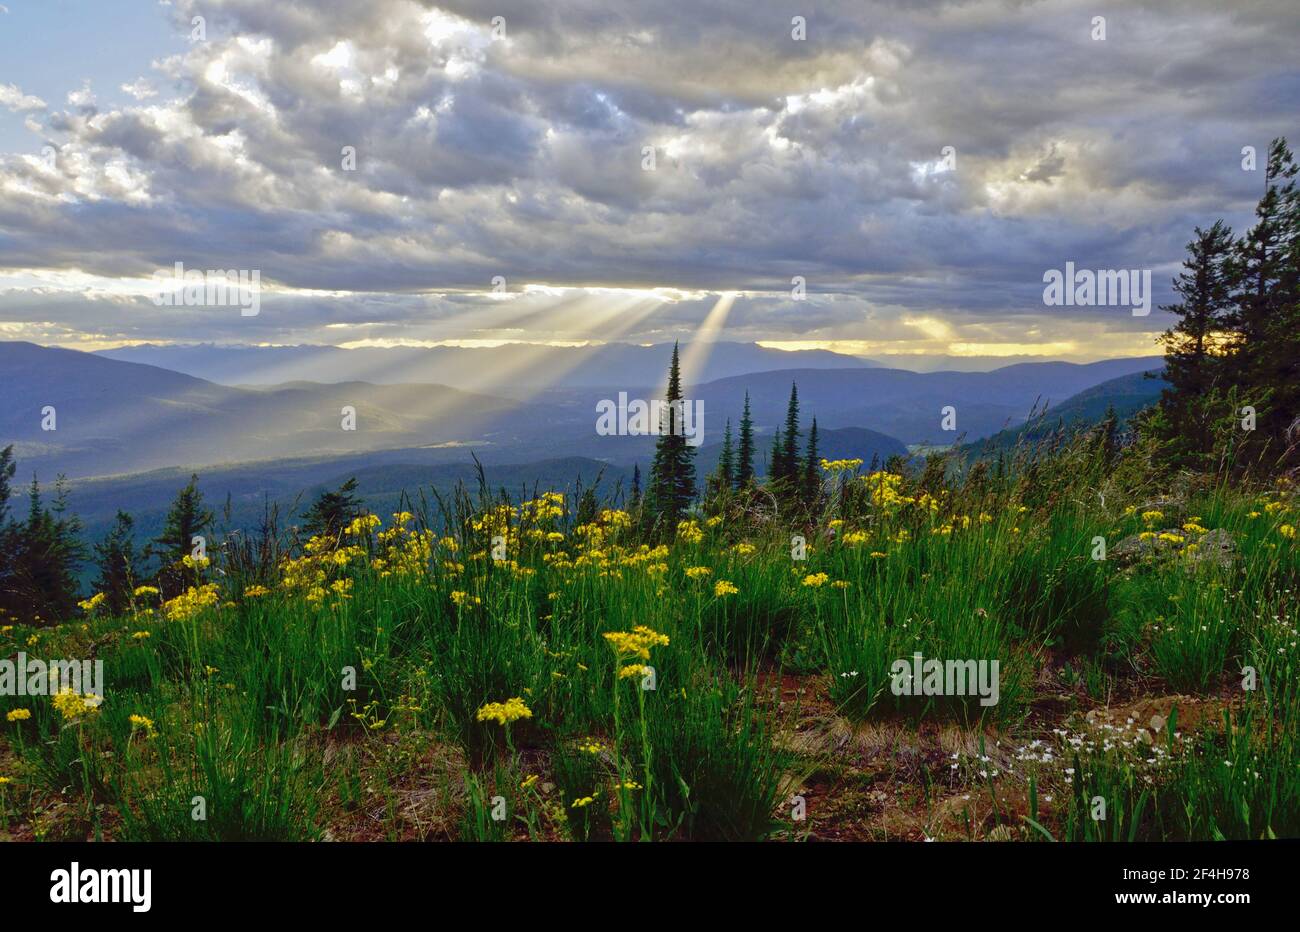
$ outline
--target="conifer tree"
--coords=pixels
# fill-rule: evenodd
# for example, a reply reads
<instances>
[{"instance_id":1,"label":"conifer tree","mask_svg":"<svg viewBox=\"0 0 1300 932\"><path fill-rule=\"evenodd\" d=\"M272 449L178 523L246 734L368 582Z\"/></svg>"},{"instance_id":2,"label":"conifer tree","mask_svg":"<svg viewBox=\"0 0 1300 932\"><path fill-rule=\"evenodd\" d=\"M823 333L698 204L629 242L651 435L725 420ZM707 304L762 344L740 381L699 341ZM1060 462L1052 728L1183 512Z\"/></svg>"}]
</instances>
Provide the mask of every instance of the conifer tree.
<instances>
[{"instance_id":1,"label":"conifer tree","mask_svg":"<svg viewBox=\"0 0 1300 932\"><path fill-rule=\"evenodd\" d=\"M655 518L672 528L681 520L695 495L695 469L693 459L695 451L688 443L683 430L682 415L683 395L680 376L679 347L675 344L671 362L663 422L652 465L648 495Z\"/></svg>"},{"instance_id":2,"label":"conifer tree","mask_svg":"<svg viewBox=\"0 0 1300 932\"><path fill-rule=\"evenodd\" d=\"M793 382L782 436L782 444L780 461L774 477L793 489L797 485L799 466L799 405L796 385Z\"/></svg>"},{"instance_id":3,"label":"conifer tree","mask_svg":"<svg viewBox=\"0 0 1300 932\"><path fill-rule=\"evenodd\" d=\"M710 498L731 490L735 483L735 458L730 420L728 419L725 426L724 438L717 466L713 474L709 479L707 492Z\"/></svg>"},{"instance_id":4,"label":"conifer tree","mask_svg":"<svg viewBox=\"0 0 1300 932\"><path fill-rule=\"evenodd\" d=\"M816 511L821 493L821 471L818 447L818 430L816 418L813 418L809 431L808 440L807 454L802 464L802 473L800 482L802 498L806 507L811 511Z\"/></svg>"},{"instance_id":5,"label":"conifer tree","mask_svg":"<svg viewBox=\"0 0 1300 932\"><path fill-rule=\"evenodd\" d=\"M750 483L754 477L754 463L755 451L753 425L750 408L750 400L748 390L745 396L743 411L739 429L739 442L735 472L735 484L737 488L741 488Z\"/></svg>"},{"instance_id":6,"label":"conifer tree","mask_svg":"<svg viewBox=\"0 0 1300 932\"><path fill-rule=\"evenodd\" d=\"M1205 398L1224 378L1221 346L1228 330L1233 305L1235 244L1231 230L1220 220L1207 230L1196 227L1195 239L1187 245L1188 255L1172 287L1180 299L1177 303L1161 307L1179 319L1161 338L1165 346L1165 379L1170 383L1162 398L1163 418L1161 425L1166 457L1174 466L1192 465L1198 456L1208 452L1212 444L1211 427L1215 412L1205 410Z\"/></svg>"},{"instance_id":7,"label":"conifer tree","mask_svg":"<svg viewBox=\"0 0 1300 932\"><path fill-rule=\"evenodd\" d=\"M14 565L13 558L18 546L18 530L9 518L9 502L12 492L11 480L15 474L16 466L13 456L13 446L9 445L0 451L0 619L15 608L15 601L13 577Z\"/></svg>"},{"instance_id":8,"label":"conifer tree","mask_svg":"<svg viewBox=\"0 0 1300 932\"><path fill-rule=\"evenodd\" d=\"M363 513L362 501L355 495L358 483L355 477L350 477L336 490L328 490L322 493L307 512L304 519L303 532L309 536L324 536L329 538L338 539L346 527L357 517Z\"/></svg>"},{"instance_id":9,"label":"conifer tree","mask_svg":"<svg viewBox=\"0 0 1300 932\"><path fill-rule=\"evenodd\" d=\"M214 513L205 507L201 491L197 487L197 474L192 474L188 483L177 495L167 514L162 534L152 542L158 546L149 548L149 552L160 556L163 564L158 575L158 580L166 596L170 597L180 588L195 581L197 576L192 572L186 572L176 566L186 557L191 555L196 537L203 536L214 520Z\"/></svg>"},{"instance_id":10,"label":"conifer tree","mask_svg":"<svg viewBox=\"0 0 1300 932\"><path fill-rule=\"evenodd\" d=\"M75 614L78 588L76 573L86 553L78 537L81 527L80 520L67 514L66 486L61 475L56 483L56 495L50 508L44 505L39 484L34 476L29 489L29 508L27 520L16 530L16 551L13 557L12 584L20 617L34 624L52 624L72 618Z\"/></svg>"},{"instance_id":11,"label":"conifer tree","mask_svg":"<svg viewBox=\"0 0 1300 932\"><path fill-rule=\"evenodd\" d=\"M1266 190L1256 208L1256 223L1247 233L1238 247L1239 283L1235 312L1230 316L1234 334L1233 349L1228 359L1229 379L1239 388L1239 396L1247 404L1269 392L1269 404L1261 407L1258 427L1262 438L1279 438L1296 415L1300 393L1300 291L1300 196L1296 184L1297 166L1285 139L1278 138L1271 143L1265 179Z\"/></svg>"},{"instance_id":12,"label":"conifer tree","mask_svg":"<svg viewBox=\"0 0 1300 932\"><path fill-rule=\"evenodd\" d=\"M133 591L141 578L133 535L134 522L131 516L124 511L118 510L112 527L102 540L93 547L99 574L95 582L95 590L105 596L107 610L114 615L123 615L130 606Z\"/></svg>"}]
</instances>

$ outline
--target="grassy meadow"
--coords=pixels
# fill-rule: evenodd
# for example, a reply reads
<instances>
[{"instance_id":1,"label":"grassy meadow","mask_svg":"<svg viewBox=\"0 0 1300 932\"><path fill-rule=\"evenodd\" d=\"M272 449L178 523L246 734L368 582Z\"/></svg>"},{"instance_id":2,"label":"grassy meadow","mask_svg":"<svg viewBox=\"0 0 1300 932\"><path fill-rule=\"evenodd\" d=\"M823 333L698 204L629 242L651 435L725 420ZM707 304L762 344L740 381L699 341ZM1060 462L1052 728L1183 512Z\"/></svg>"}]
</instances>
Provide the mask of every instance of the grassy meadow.
<instances>
[{"instance_id":1,"label":"grassy meadow","mask_svg":"<svg viewBox=\"0 0 1300 932\"><path fill-rule=\"evenodd\" d=\"M82 604L85 617L46 627L2 626L0 656L103 659L107 695L0 698L0 836L12 839L233 840L1151 840L1300 837L1300 700L1296 680L1297 499L1291 487L1156 489L1092 477L1066 458L1016 477L871 474L857 461L824 463L825 513L792 526L759 495L714 498L681 525L654 534L625 509L580 507L555 492L513 502L485 490L392 515L361 516L338 535L296 542L265 561L234 560L227 547L189 565L190 586L170 600L142 585L128 614L108 618L93 597ZM999 662L999 698L895 695L890 666L914 655Z\"/></svg>"}]
</instances>

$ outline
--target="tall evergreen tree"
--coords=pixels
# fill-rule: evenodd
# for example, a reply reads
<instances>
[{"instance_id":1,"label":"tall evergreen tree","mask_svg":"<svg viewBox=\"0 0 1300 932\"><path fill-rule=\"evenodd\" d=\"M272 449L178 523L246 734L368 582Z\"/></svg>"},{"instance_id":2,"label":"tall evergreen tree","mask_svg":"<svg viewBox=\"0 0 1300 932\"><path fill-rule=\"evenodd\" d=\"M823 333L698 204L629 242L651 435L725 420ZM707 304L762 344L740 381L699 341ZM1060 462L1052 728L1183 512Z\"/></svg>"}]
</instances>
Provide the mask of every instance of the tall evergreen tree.
<instances>
[{"instance_id":1,"label":"tall evergreen tree","mask_svg":"<svg viewBox=\"0 0 1300 932\"><path fill-rule=\"evenodd\" d=\"M818 448L818 428L815 416L809 429L807 453L802 465L801 486L801 496L805 504L810 511L815 511L818 507L822 489L821 478L821 469Z\"/></svg>"},{"instance_id":2,"label":"tall evergreen tree","mask_svg":"<svg viewBox=\"0 0 1300 932\"><path fill-rule=\"evenodd\" d=\"M56 484L56 495L50 508L44 505L39 484L34 476L29 489L29 509L27 519L17 531L12 579L19 616L35 624L51 624L71 618L75 614L78 590L77 571L86 554L79 538L81 521L67 513L66 487L61 476Z\"/></svg>"},{"instance_id":3,"label":"tall evergreen tree","mask_svg":"<svg viewBox=\"0 0 1300 932\"><path fill-rule=\"evenodd\" d=\"M1172 287L1180 299L1177 303L1161 307L1179 319L1161 338L1165 348L1165 378L1171 385L1162 395L1162 431L1168 457L1175 466L1191 465L1197 456L1207 453L1212 444L1211 425L1216 412L1206 410L1205 397L1223 380L1223 349L1232 311L1236 265L1234 261L1235 245L1231 230L1220 220L1207 230L1198 227L1183 264L1184 270L1175 279Z\"/></svg>"},{"instance_id":4,"label":"tall evergreen tree","mask_svg":"<svg viewBox=\"0 0 1300 932\"><path fill-rule=\"evenodd\" d=\"M769 485L778 482L779 469L784 449L781 430L779 426L774 432L770 449L767 475Z\"/></svg>"},{"instance_id":5,"label":"tall evergreen tree","mask_svg":"<svg viewBox=\"0 0 1300 932\"><path fill-rule=\"evenodd\" d=\"M355 477L350 477L336 490L327 490L321 494L306 513L303 528L304 533L311 536L324 536L329 538L338 539L346 527L357 517L363 513L362 501L355 494L358 484Z\"/></svg>"},{"instance_id":6,"label":"tall evergreen tree","mask_svg":"<svg viewBox=\"0 0 1300 932\"><path fill-rule=\"evenodd\" d=\"M1239 288L1236 308L1230 319L1235 337L1228 361L1228 374L1245 404L1268 389L1272 396L1266 408L1260 411L1258 428L1263 438L1279 439L1296 414L1300 395L1300 241L1300 197L1296 184L1297 166L1285 139L1277 138L1271 143L1265 178L1265 192L1256 208L1256 222L1238 245Z\"/></svg>"},{"instance_id":7,"label":"tall evergreen tree","mask_svg":"<svg viewBox=\"0 0 1300 932\"><path fill-rule=\"evenodd\" d=\"M782 437L781 457L775 477L793 489L797 486L799 467L799 405L796 385L793 381Z\"/></svg>"},{"instance_id":8,"label":"tall evergreen tree","mask_svg":"<svg viewBox=\"0 0 1300 932\"><path fill-rule=\"evenodd\" d=\"M739 443L735 473L736 488L740 488L752 482L754 475L754 464L755 450L753 426L750 408L750 400L748 391L746 391L742 416L739 429Z\"/></svg>"},{"instance_id":9,"label":"tall evergreen tree","mask_svg":"<svg viewBox=\"0 0 1300 932\"><path fill-rule=\"evenodd\" d=\"M16 466L13 456L13 446L9 445L0 451L0 620L16 609L16 594L13 577L14 567L14 556L18 547L18 530L9 517L9 502L12 492L11 480L15 474Z\"/></svg>"},{"instance_id":10,"label":"tall evergreen tree","mask_svg":"<svg viewBox=\"0 0 1300 932\"><path fill-rule=\"evenodd\" d=\"M680 376L679 347L675 344L671 361L664 416L652 466L648 495L655 517L673 528L685 513L695 495L694 448L688 444L682 421L682 406L684 402Z\"/></svg>"},{"instance_id":11,"label":"tall evergreen tree","mask_svg":"<svg viewBox=\"0 0 1300 932\"><path fill-rule=\"evenodd\" d=\"M735 455L730 420L728 419L725 426L723 443L716 469L708 481L707 486L708 497L712 498L724 492L730 491L735 486Z\"/></svg>"},{"instance_id":12,"label":"tall evergreen tree","mask_svg":"<svg viewBox=\"0 0 1300 932\"><path fill-rule=\"evenodd\" d=\"M201 491L197 487L197 474L192 474L188 483L177 495L167 514L162 534L154 540L149 552L160 556L162 563L157 578L165 596L170 597L185 586L193 584L197 577L193 571L188 571L179 565L184 558L191 555L196 537L203 536L214 521L214 513L205 507Z\"/></svg>"},{"instance_id":13,"label":"tall evergreen tree","mask_svg":"<svg viewBox=\"0 0 1300 932\"><path fill-rule=\"evenodd\" d=\"M642 503L641 475L639 465L634 463L634 470L631 481L630 508L633 510L639 509Z\"/></svg>"},{"instance_id":14,"label":"tall evergreen tree","mask_svg":"<svg viewBox=\"0 0 1300 932\"><path fill-rule=\"evenodd\" d=\"M130 606L133 590L141 579L134 539L134 522L131 516L119 509L112 527L102 540L93 547L99 574L95 583L95 590L105 596L107 610L114 615L123 615Z\"/></svg>"}]
</instances>

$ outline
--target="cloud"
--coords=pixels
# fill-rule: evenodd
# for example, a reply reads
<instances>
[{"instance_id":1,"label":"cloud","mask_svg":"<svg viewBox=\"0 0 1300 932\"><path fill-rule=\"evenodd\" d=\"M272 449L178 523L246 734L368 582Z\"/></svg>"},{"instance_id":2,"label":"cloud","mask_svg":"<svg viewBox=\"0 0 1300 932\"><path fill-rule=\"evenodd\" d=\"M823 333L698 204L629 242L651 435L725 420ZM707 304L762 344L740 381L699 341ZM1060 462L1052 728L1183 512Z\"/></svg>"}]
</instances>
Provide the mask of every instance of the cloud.
<instances>
[{"instance_id":1,"label":"cloud","mask_svg":"<svg viewBox=\"0 0 1300 932\"><path fill-rule=\"evenodd\" d=\"M151 85L149 81L143 78L139 78L133 82L120 84L122 90L137 100L143 101L157 96L157 90Z\"/></svg>"},{"instance_id":2,"label":"cloud","mask_svg":"<svg viewBox=\"0 0 1300 932\"><path fill-rule=\"evenodd\" d=\"M142 277L179 259L194 267L255 269L286 296L253 322L200 314L163 317L142 300L105 304L53 283L59 301L22 305L104 339L242 339L334 341L344 328L372 339L446 339L501 330L458 295L486 293L499 275L513 292L529 284L742 293L728 321L727 338L896 341L900 347L1094 343L1099 351L1163 326L1158 314L1136 322L1123 309L1043 308L1041 274L1070 260L1086 268L1152 268L1165 292L1192 227L1220 216L1245 225L1259 179L1239 170L1239 149L1294 130L1300 78L1285 66L1300 25L1300 10L1280 0L1232 10L1210 2L1128 4L1075 0L1051 4L826 2L807 12L807 40L792 39L790 5L772 0L634 2L497 0L491 17L470 0L283 3L176 0L173 15L187 35L191 15L207 17L208 40L155 64L153 76L122 86L134 103L100 106L84 83L61 112L0 84L0 105L20 99L59 154L54 165L19 154L0 157L0 270L72 271L105 280ZM717 298L662 303L628 330L629 339L689 334ZM571 339L580 330L532 296L538 338ZM951 331L936 339L906 321L945 320ZM1108 16L1107 41L1090 39L1091 15ZM794 303L788 293L798 275L816 300ZM18 300L12 290L0 296L7 319ZM950 145L956 166L936 171Z\"/></svg>"},{"instance_id":3,"label":"cloud","mask_svg":"<svg viewBox=\"0 0 1300 932\"><path fill-rule=\"evenodd\" d=\"M0 105L13 112L23 112L41 110L46 108L46 103L39 98L31 95L24 94L20 88L13 84L0 84Z\"/></svg>"}]
</instances>

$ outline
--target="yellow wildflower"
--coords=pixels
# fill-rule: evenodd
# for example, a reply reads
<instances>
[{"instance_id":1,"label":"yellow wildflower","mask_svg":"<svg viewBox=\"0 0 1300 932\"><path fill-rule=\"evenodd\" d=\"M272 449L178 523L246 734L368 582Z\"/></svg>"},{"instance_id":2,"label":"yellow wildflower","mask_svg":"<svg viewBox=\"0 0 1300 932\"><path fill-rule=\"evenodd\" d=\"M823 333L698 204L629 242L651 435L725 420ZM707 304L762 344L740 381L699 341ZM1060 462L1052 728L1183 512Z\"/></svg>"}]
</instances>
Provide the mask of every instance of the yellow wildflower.
<instances>
[{"instance_id":1,"label":"yellow wildflower","mask_svg":"<svg viewBox=\"0 0 1300 932\"><path fill-rule=\"evenodd\" d=\"M513 697L502 703L493 702L485 704L477 710L476 721L494 720L504 726L520 719L531 718L533 713L520 697Z\"/></svg>"}]
</instances>

